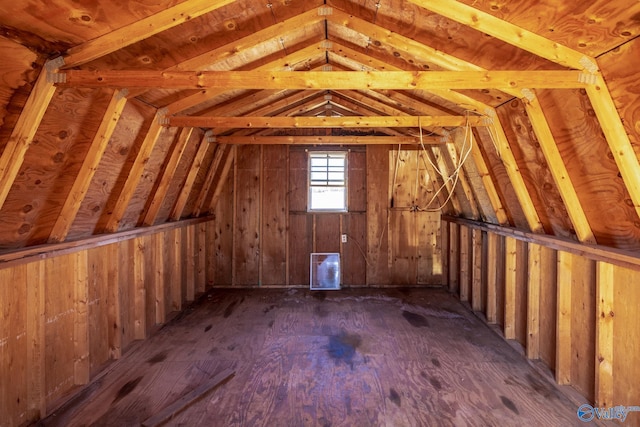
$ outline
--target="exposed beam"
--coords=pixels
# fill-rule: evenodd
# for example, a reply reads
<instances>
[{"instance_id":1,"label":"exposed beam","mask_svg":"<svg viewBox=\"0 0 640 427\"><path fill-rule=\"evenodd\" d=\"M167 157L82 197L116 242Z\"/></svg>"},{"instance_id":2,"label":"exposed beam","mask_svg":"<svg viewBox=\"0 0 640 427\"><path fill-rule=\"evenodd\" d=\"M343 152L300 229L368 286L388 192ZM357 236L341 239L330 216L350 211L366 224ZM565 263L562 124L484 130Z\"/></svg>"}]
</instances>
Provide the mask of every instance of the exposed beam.
<instances>
[{"instance_id":1,"label":"exposed beam","mask_svg":"<svg viewBox=\"0 0 640 427\"><path fill-rule=\"evenodd\" d=\"M170 185L187 146L194 128L183 128L180 133L177 141L174 146L167 164L162 171L162 177L149 206L143 220L143 225L149 226L154 224L161 207L166 197Z\"/></svg>"},{"instance_id":2,"label":"exposed beam","mask_svg":"<svg viewBox=\"0 0 640 427\"><path fill-rule=\"evenodd\" d=\"M33 139L56 89L54 85L48 81L48 73L59 64L54 61L48 61L41 71L28 98L0 157L0 210L3 205L23 163L25 155Z\"/></svg>"},{"instance_id":3,"label":"exposed beam","mask_svg":"<svg viewBox=\"0 0 640 427\"><path fill-rule=\"evenodd\" d=\"M180 89L287 89L396 89L400 90L433 89L497 89L542 88L546 89L563 88L584 88L588 86L581 71L547 71L543 70L527 71L330 71L158 71L136 70L67 70L55 77L61 81L56 85L75 87L104 87L119 88L126 87Z\"/></svg>"},{"instance_id":4,"label":"exposed beam","mask_svg":"<svg viewBox=\"0 0 640 427\"><path fill-rule=\"evenodd\" d=\"M587 93L614 158L638 216L640 217L640 165L636 154L628 136L606 84L600 75L598 77L597 84L587 88Z\"/></svg>"},{"instance_id":5,"label":"exposed beam","mask_svg":"<svg viewBox=\"0 0 640 427\"><path fill-rule=\"evenodd\" d=\"M597 243L569 175L543 111L537 99L533 98L524 104L529 118L550 171L564 204L579 241L584 243L593 244Z\"/></svg>"},{"instance_id":6,"label":"exposed beam","mask_svg":"<svg viewBox=\"0 0 640 427\"><path fill-rule=\"evenodd\" d=\"M224 144L218 144L212 161L208 168L208 172L195 204L195 207L193 215L195 217L199 216L203 212L206 199L208 195L216 173L225 154L231 146Z\"/></svg>"},{"instance_id":7,"label":"exposed beam","mask_svg":"<svg viewBox=\"0 0 640 427\"><path fill-rule=\"evenodd\" d=\"M224 45L216 48L180 63L167 70L187 70L210 69L216 65L231 58L236 56L245 58L249 55L255 55L256 50L260 52L259 46L266 41L274 39L282 39L286 41L288 34L301 28L310 26L323 21L326 17L320 14L318 9L315 8L283 21L269 26L252 34ZM245 59L246 62L250 62L250 59Z\"/></svg>"},{"instance_id":8,"label":"exposed beam","mask_svg":"<svg viewBox=\"0 0 640 427\"><path fill-rule=\"evenodd\" d=\"M216 206L228 177L231 167L235 160L237 153L237 146L231 146L230 150L228 150L227 157L224 163L215 188L214 193L211 199L209 206L208 212L212 213Z\"/></svg>"},{"instance_id":9,"label":"exposed beam","mask_svg":"<svg viewBox=\"0 0 640 427\"><path fill-rule=\"evenodd\" d=\"M126 180L107 223L105 227L105 231L110 232L117 232L130 201L141 178L145 167L149 159L163 128L159 123L160 113L156 113L154 120L151 123L132 166L129 172Z\"/></svg>"},{"instance_id":10,"label":"exposed beam","mask_svg":"<svg viewBox=\"0 0 640 427\"><path fill-rule=\"evenodd\" d=\"M595 66L595 60L579 52L501 19L456 0L409 0L410 2L430 11L494 37L514 46L561 65L576 69L584 69L587 61Z\"/></svg>"},{"instance_id":11,"label":"exposed beam","mask_svg":"<svg viewBox=\"0 0 640 427\"><path fill-rule=\"evenodd\" d=\"M179 196L174 206L170 215L170 220L175 221L179 220L182 216L183 212L193 188L194 183L201 168L202 168L204 159L209 149L211 142L213 139L210 132L206 132L201 141L196 154L190 168L186 179Z\"/></svg>"},{"instance_id":12,"label":"exposed beam","mask_svg":"<svg viewBox=\"0 0 640 427\"><path fill-rule=\"evenodd\" d=\"M65 61L65 66L69 68L83 64L150 37L176 26L234 2L236 0L188 0L165 9L155 14L139 20L99 37L69 49Z\"/></svg>"},{"instance_id":13,"label":"exposed beam","mask_svg":"<svg viewBox=\"0 0 640 427\"><path fill-rule=\"evenodd\" d=\"M237 128L344 128L393 127L405 127L464 126L468 124L472 126L487 126L487 121L482 117L474 116L470 117L460 116L363 116L337 117L285 117L281 116L269 117L217 117L195 116L176 116L166 118L167 125L182 127L190 126L194 127Z\"/></svg>"},{"instance_id":14,"label":"exposed beam","mask_svg":"<svg viewBox=\"0 0 640 427\"><path fill-rule=\"evenodd\" d=\"M283 70L290 69L292 65L297 66L301 66L307 64L315 59L322 61L326 60L325 49L321 43L314 43L282 58L277 59L261 66L257 67L254 71L261 72L272 70ZM204 89L199 92L181 99L166 106L168 116L169 115L175 114L193 107L209 100L232 89L228 87L211 89ZM258 88L262 90L268 88Z\"/></svg>"},{"instance_id":15,"label":"exposed beam","mask_svg":"<svg viewBox=\"0 0 640 427\"><path fill-rule=\"evenodd\" d=\"M99 129L96 133L78 174L49 236L49 243L54 243L64 241L75 219L104 153L127 102L126 94L126 90L115 91L102 119Z\"/></svg>"},{"instance_id":16,"label":"exposed beam","mask_svg":"<svg viewBox=\"0 0 640 427\"><path fill-rule=\"evenodd\" d=\"M490 127L492 138L495 138L494 143L498 152L497 153L505 168L514 191L527 221L530 231L537 233L544 233L544 228L525 184L505 133L502 125L497 115L493 119L493 125Z\"/></svg>"},{"instance_id":17,"label":"exposed beam","mask_svg":"<svg viewBox=\"0 0 640 427\"><path fill-rule=\"evenodd\" d=\"M388 145L407 144L416 145L420 143L420 138L411 136L305 136L219 136L216 138L219 143L240 145L247 144L274 145L376 145ZM441 137L425 137L422 143L430 145L446 143Z\"/></svg>"}]
</instances>

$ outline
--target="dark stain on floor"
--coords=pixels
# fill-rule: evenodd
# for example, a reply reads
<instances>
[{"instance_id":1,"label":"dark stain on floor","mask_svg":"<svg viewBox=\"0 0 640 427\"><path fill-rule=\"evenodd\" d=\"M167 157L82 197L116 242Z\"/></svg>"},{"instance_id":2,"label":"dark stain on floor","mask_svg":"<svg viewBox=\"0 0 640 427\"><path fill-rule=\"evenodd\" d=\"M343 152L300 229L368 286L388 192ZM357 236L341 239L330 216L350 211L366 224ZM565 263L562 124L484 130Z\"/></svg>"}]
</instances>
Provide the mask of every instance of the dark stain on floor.
<instances>
[{"instance_id":1,"label":"dark stain on floor","mask_svg":"<svg viewBox=\"0 0 640 427\"><path fill-rule=\"evenodd\" d=\"M226 318L230 317L233 313L236 307L236 306L242 302L237 300L230 303L225 310L223 317Z\"/></svg>"},{"instance_id":2,"label":"dark stain on floor","mask_svg":"<svg viewBox=\"0 0 640 427\"><path fill-rule=\"evenodd\" d=\"M435 377L431 377L429 380L430 384L437 390L439 391L442 389L442 385L440 381L436 378Z\"/></svg>"},{"instance_id":3,"label":"dark stain on floor","mask_svg":"<svg viewBox=\"0 0 640 427\"><path fill-rule=\"evenodd\" d=\"M441 366L441 364L439 360L440 359L434 358L432 358L431 361L434 366L438 368L442 367Z\"/></svg>"},{"instance_id":4,"label":"dark stain on floor","mask_svg":"<svg viewBox=\"0 0 640 427\"><path fill-rule=\"evenodd\" d=\"M403 310L402 314L405 319L414 327L429 327L429 324L427 319L423 316L419 314Z\"/></svg>"},{"instance_id":5,"label":"dark stain on floor","mask_svg":"<svg viewBox=\"0 0 640 427\"><path fill-rule=\"evenodd\" d=\"M276 305L270 305L269 307L266 307L263 309L263 313L266 314L268 313L275 308L276 308Z\"/></svg>"},{"instance_id":6,"label":"dark stain on floor","mask_svg":"<svg viewBox=\"0 0 640 427\"><path fill-rule=\"evenodd\" d=\"M311 294L313 298L320 301L324 301L326 299L327 293L323 291L315 291L311 293Z\"/></svg>"},{"instance_id":7,"label":"dark stain on floor","mask_svg":"<svg viewBox=\"0 0 640 427\"><path fill-rule=\"evenodd\" d=\"M389 394L389 398L396 406L400 407L401 405L401 397L398 393L394 388L390 388Z\"/></svg>"},{"instance_id":8,"label":"dark stain on floor","mask_svg":"<svg viewBox=\"0 0 640 427\"><path fill-rule=\"evenodd\" d=\"M323 307L319 305L317 306L315 306L314 311L315 314L322 318L326 318L329 314L329 312Z\"/></svg>"},{"instance_id":9,"label":"dark stain on floor","mask_svg":"<svg viewBox=\"0 0 640 427\"><path fill-rule=\"evenodd\" d=\"M162 362L162 361L166 360L167 356L167 353L165 352L161 352L148 359L147 362L148 363L152 365L158 363Z\"/></svg>"},{"instance_id":10,"label":"dark stain on floor","mask_svg":"<svg viewBox=\"0 0 640 427\"><path fill-rule=\"evenodd\" d=\"M513 412L517 415L519 415L519 412L513 401L504 396L500 396L500 398L504 406Z\"/></svg>"},{"instance_id":11,"label":"dark stain on floor","mask_svg":"<svg viewBox=\"0 0 640 427\"><path fill-rule=\"evenodd\" d=\"M329 356L337 362L343 362L349 365L353 368L353 359L356 353L356 349L362 344L362 338L357 334L349 334L342 332L341 334L329 336L329 342L327 348Z\"/></svg>"},{"instance_id":12,"label":"dark stain on floor","mask_svg":"<svg viewBox=\"0 0 640 427\"><path fill-rule=\"evenodd\" d=\"M140 376L135 379L128 382L121 387L116 395L116 396L112 402L112 405L123 398L130 394L133 391L143 378L143 376Z\"/></svg>"},{"instance_id":13,"label":"dark stain on floor","mask_svg":"<svg viewBox=\"0 0 640 427\"><path fill-rule=\"evenodd\" d=\"M212 324L209 324L209 325L205 327L204 332L207 332L212 329Z\"/></svg>"}]
</instances>

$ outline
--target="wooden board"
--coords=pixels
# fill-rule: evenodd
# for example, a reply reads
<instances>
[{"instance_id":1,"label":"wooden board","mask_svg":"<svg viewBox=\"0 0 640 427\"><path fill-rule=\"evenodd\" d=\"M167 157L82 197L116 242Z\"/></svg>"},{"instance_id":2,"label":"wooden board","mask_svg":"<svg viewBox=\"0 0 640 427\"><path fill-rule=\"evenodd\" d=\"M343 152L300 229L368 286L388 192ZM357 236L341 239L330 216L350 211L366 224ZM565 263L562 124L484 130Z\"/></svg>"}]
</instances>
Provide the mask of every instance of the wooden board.
<instances>
[{"instance_id":1,"label":"wooden board","mask_svg":"<svg viewBox=\"0 0 640 427\"><path fill-rule=\"evenodd\" d=\"M286 146L264 146L262 153L263 158L262 167L262 181L261 239L261 262L262 274L261 285L282 285L286 283L286 267L287 263L286 248L288 235L287 230L288 202L287 192L288 176L288 151Z\"/></svg>"},{"instance_id":2,"label":"wooden board","mask_svg":"<svg viewBox=\"0 0 640 427\"><path fill-rule=\"evenodd\" d=\"M367 273L367 285L382 285L388 283L388 264L387 260L388 242L388 215L389 193L389 147L381 146L368 146L366 153L367 174L366 178L367 186L367 220L367 255L369 262Z\"/></svg>"},{"instance_id":3,"label":"wooden board","mask_svg":"<svg viewBox=\"0 0 640 427\"><path fill-rule=\"evenodd\" d=\"M24 162L0 213L0 241L14 247L45 243L44 235L50 232L73 181L83 161L86 152L108 103L109 93L102 91L80 90L59 90L54 96L31 145L26 153ZM74 115L74 120L69 120L70 113Z\"/></svg>"},{"instance_id":4,"label":"wooden board","mask_svg":"<svg viewBox=\"0 0 640 427\"><path fill-rule=\"evenodd\" d=\"M448 293L434 289L384 290L348 290L322 295L304 290L217 290L201 301L189 315L175 321L129 355L93 385L94 394L42 421L45 426L112 423L137 424L161 411L175 400L206 383L207 379L233 365L237 375L219 391L206 396L173 419L172 424L206 424L213 419L220 423L286 425L290 424L401 425L436 425L444 422L456 425L472 425L480 418L483 425L507 425L516 418L525 425L570 425L576 422L576 406L523 358Z\"/></svg>"},{"instance_id":5,"label":"wooden board","mask_svg":"<svg viewBox=\"0 0 640 427\"><path fill-rule=\"evenodd\" d=\"M261 148L257 146L240 146L237 152L235 183L236 192L235 197L235 203L236 219L234 231L234 269L235 285L246 286L256 286L260 280L260 264L261 242L260 229L261 207L260 189L261 181Z\"/></svg>"},{"instance_id":6,"label":"wooden board","mask_svg":"<svg viewBox=\"0 0 640 427\"><path fill-rule=\"evenodd\" d=\"M599 244L633 250L638 249L640 230L637 226L637 215L623 181L618 177L619 172L586 94L580 91L544 91L538 96L545 111L555 110L559 112L548 117L549 124L556 138L557 144L595 237ZM601 206L611 206L611 209L603 210ZM590 144L585 144L584 140L589 140Z\"/></svg>"},{"instance_id":7,"label":"wooden board","mask_svg":"<svg viewBox=\"0 0 640 427\"><path fill-rule=\"evenodd\" d=\"M215 259L216 270L214 282L216 286L232 286L232 266L234 225L236 220L234 217L234 189L233 180L229 179L228 184L223 187L220 199L215 208L215 235L216 261Z\"/></svg>"}]
</instances>

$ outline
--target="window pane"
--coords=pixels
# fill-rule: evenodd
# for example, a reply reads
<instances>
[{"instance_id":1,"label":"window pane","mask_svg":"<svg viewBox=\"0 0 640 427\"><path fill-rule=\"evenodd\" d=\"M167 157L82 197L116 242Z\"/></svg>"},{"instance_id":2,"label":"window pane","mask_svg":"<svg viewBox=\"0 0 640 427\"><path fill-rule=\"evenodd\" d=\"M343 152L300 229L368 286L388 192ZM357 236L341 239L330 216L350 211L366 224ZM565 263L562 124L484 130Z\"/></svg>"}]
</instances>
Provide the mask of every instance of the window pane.
<instances>
[{"instance_id":1,"label":"window pane","mask_svg":"<svg viewBox=\"0 0 640 427\"><path fill-rule=\"evenodd\" d=\"M345 210L345 191L344 187L311 187L311 199L310 208L313 210Z\"/></svg>"}]
</instances>

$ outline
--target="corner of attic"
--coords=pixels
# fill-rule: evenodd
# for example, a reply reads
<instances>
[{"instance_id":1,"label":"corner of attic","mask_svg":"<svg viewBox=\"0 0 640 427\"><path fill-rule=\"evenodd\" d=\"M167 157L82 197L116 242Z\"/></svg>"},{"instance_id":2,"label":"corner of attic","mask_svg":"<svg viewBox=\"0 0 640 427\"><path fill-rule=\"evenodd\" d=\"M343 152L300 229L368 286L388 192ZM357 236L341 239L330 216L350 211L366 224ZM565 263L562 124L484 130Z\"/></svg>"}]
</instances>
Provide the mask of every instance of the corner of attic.
<instances>
[{"instance_id":1,"label":"corner of attic","mask_svg":"<svg viewBox=\"0 0 640 427\"><path fill-rule=\"evenodd\" d=\"M389 0L358 2L347 0L266 2L185 0L169 5L107 1L81 6L70 0L37 6L33 0L0 6L0 199L0 378L5 378L0 409L8 426L40 421L76 390L202 295L218 289L308 288L310 253L340 253L343 289L434 287L447 291L578 400L602 408L640 403L640 324L635 309L640 302L640 119L640 3L617 0L557 4L553 1ZM309 150L340 150L348 153L347 212L319 213L308 210Z\"/></svg>"}]
</instances>

